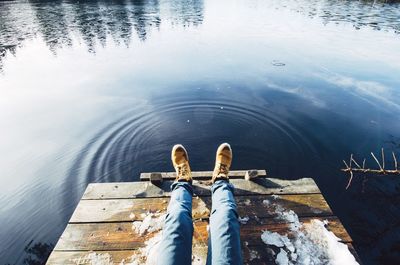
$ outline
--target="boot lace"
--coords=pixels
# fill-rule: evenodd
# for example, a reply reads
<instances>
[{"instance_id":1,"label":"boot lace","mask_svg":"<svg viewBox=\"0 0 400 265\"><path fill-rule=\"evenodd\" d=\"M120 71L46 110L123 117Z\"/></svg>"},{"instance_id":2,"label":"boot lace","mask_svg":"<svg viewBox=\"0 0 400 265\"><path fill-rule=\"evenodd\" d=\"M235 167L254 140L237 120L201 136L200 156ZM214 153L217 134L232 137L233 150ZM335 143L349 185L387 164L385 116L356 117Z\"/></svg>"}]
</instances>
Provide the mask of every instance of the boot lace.
<instances>
[{"instance_id":1,"label":"boot lace","mask_svg":"<svg viewBox=\"0 0 400 265\"><path fill-rule=\"evenodd\" d=\"M177 172L178 178L183 177L187 177L189 173L189 172L188 168L186 164L182 164L177 166Z\"/></svg>"},{"instance_id":2,"label":"boot lace","mask_svg":"<svg viewBox=\"0 0 400 265\"><path fill-rule=\"evenodd\" d=\"M229 172L229 168L228 166L224 164L218 163L216 166L215 170L217 174L216 174L217 176L222 175L223 175L227 176Z\"/></svg>"}]
</instances>

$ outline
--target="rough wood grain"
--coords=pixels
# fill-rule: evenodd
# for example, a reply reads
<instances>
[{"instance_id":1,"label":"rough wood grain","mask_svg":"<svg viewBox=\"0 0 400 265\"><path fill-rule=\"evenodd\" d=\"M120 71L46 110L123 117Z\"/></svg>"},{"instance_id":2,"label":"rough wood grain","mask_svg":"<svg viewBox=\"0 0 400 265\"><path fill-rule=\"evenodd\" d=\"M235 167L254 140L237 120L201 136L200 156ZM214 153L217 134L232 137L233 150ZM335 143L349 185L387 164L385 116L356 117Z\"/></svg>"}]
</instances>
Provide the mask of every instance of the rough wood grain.
<instances>
[{"instance_id":1,"label":"rough wood grain","mask_svg":"<svg viewBox=\"0 0 400 265\"><path fill-rule=\"evenodd\" d=\"M129 198L140 198L163 197L170 196L170 186L173 181L164 181L158 186L154 185L149 182L131 182L109 183L95 183L89 184L82 198L83 200L92 199L106 199ZM243 179L232 179L231 182L236 186L235 195L288 194L300 194L321 193L314 181L310 178L306 178L295 180L286 180L271 178L257 178L252 181L248 181ZM210 196L210 184L206 181L193 181L193 186L195 194L201 196Z\"/></svg>"},{"instance_id":2,"label":"rough wood grain","mask_svg":"<svg viewBox=\"0 0 400 265\"><path fill-rule=\"evenodd\" d=\"M138 220L143 220L147 213L164 213L169 202L169 198L142 198L138 199L120 199L98 200L81 200L71 218L70 223L87 222L118 222ZM298 195L282 195L278 196L274 195L254 196L250 197L246 196L236 196L236 200L238 207L238 214L243 217L247 216L270 217L275 217L283 210L293 210L299 217L308 216L327 216L333 214L331 210L321 194L302 194ZM193 204L192 215L194 219L209 217L211 206L211 197L193 197Z\"/></svg>"},{"instance_id":3,"label":"rough wood grain","mask_svg":"<svg viewBox=\"0 0 400 265\"><path fill-rule=\"evenodd\" d=\"M131 221L121 223L101 223L79 224L68 224L68 225L56 246L55 250L71 251L80 250L94 251L103 250L133 250L144 246L144 242L153 236L154 233L140 235L133 229ZM260 237L263 230L267 230L273 232L290 235L290 224L284 223L274 222L272 218L264 222L243 224L241 227L241 236L242 242L246 242L250 245L263 245ZM324 218L311 218L307 217L300 220L305 223L310 222L311 219L329 220L328 228L344 242L351 242L351 239L344 228L336 217ZM199 221L194 223L195 232L194 233L194 243L206 243L208 235L207 232L207 226L208 222L204 221Z\"/></svg>"},{"instance_id":4,"label":"rough wood grain","mask_svg":"<svg viewBox=\"0 0 400 265\"><path fill-rule=\"evenodd\" d=\"M132 250L124 250L122 251L95 251L97 252L89 251L53 251L47 261L46 265L59 265L63 264L68 265L94 265L93 260L104 262L100 264L107 264L109 265L114 264L116 265L123 264L123 262L129 262L136 251Z\"/></svg>"},{"instance_id":5,"label":"rough wood grain","mask_svg":"<svg viewBox=\"0 0 400 265\"><path fill-rule=\"evenodd\" d=\"M248 171L253 171L251 172L257 171L257 176L266 176L266 170L257 170L253 169L251 170L232 170L229 172L229 176L231 179L240 178L244 178ZM141 173L140 176L140 180L150 180L150 177L152 173L157 173L161 174L162 179L167 180L174 180L176 177L176 172L151 172L147 173ZM192 178L195 179L202 179L206 178L207 179L211 178L213 174L213 171L192 171Z\"/></svg>"},{"instance_id":6,"label":"rough wood grain","mask_svg":"<svg viewBox=\"0 0 400 265\"><path fill-rule=\"evenodd\" d=\"M140 221L150 213L160 216L165 213L171 192L170 187L172 181L166 180L156 186L147 181L143 182L109 183L95 183L88 186L68 225L48 260L47 264L92 264L90 259L93 255L97 258L102 257L110 264L119 264L124 261L129 262L131 257L137 253L147 240L154 236L157 232L138 234L132 227L132 221ZM245 264L275 264L273 252L273 247L265 245L261 239L261 233L265 230L293 237L291 227L294 223L290 223L287 218L283 218L282 213L291 210L299 216L300 222L307 224L313 219L328 220L327 228L348 245L351 252L358 258L357 254L351 244L352 240L338 218L334 216L331 210L312 179L306 178L295 180L284 180L272 178L256 178L250 181L242 179L230 179L235 186L235 198L237 202L239 216L250 218L241 224L241 238L243 255ZM193 185L195 194L193 198L194 239L193 246L194 259L206 259L208 235L207 228L211 205L210 188L209 181L194 180Z\"/></svg>"},{"instance_id":7,"label":"rough wood grain","mask_svg":"<svg viewBox=\"0 0 400 265\"><path fill-rule=\"evenodd\" d=\"M138 251L132 250L115 251L53 251L47 262L47 265L93 265L93 259L90 258L94 256L98 259L101 258L104 264L113 265L128 264L132 260L132 256L136 255ZM265 245L261 245L247 246L242 243L243 263L251 265L275 265L275 257L272 251L273 249ZM205 264L208 248L207 245L199 244L193 246L192 252L194 260L201 264ZM351 243L347 243L348 248L358 261L361 264L356 253Z\"/></svg>"},{"instance_id":8,"label":"rough wood grain","mask_svg":"<svg viewBox=\"0 0 400 265\"><path fill-rule=\"evenodd\" d=\"M86 222L84 223L95 222L109 222L142 220L150 213L165 213L170 199L169 197L167 198L151 198L129 199L92 200L81 200L74 212L69 222L73 223ZM196 219L199 218L206 218L209 214L209 210L205 202L200 197L194 197L192 205L192 217Z\"/></svg>"}]
</instances>

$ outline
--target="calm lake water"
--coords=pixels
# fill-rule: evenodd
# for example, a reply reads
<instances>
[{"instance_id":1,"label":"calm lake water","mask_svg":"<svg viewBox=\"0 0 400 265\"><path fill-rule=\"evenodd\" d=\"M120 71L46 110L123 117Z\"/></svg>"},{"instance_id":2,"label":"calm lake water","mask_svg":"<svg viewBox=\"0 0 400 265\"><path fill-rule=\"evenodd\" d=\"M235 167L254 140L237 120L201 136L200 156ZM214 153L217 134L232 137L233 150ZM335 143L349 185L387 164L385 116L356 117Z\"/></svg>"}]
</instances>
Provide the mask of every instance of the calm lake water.
<instances>
[{"instance_id":1,"label":"calm lake water","mask_svg":"<svg viewBox=\"0 0 400 265\"><path fill-rule=\"evenodd\" d=\"M334 1L190 0L150 1L10 1L0 2L0 184L0 264L43 264L57 240L89 182L137 181L140 172L173 170L169 158L170 149L174 143L183 143L190 153L192 170L212 170L216 146L225 141L231 143L234 153L233 168L266 168L271 176L292 179L313 176L333 210L340 218L354 240L356 248L364 264L400 264L400 177L372 177L365 181L357 175L349 190L345 190L348 175L341 173L342 159L348 159L352 152L360 160L383 147L400 155L400 5L366 1ZM373 161L367 158L367 165L374 167Z\"/></svg>"}]
</instances>

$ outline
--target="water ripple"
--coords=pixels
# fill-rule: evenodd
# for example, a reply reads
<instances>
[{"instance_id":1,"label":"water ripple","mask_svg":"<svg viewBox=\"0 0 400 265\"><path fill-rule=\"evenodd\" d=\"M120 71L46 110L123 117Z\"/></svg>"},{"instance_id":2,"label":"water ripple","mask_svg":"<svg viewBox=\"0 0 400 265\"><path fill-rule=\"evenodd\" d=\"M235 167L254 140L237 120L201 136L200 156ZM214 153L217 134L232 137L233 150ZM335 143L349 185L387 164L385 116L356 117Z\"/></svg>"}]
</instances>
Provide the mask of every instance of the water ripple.
<instances>
[{"instance_id":1,"label":"water ripple","mask_svg":"<svg viewBox=\"0 0 400 265\"><path fill-rule=\"evenodd\" d=\"M316 149L294 124L278 116L268 108L253 107L242 102L238 102L219 100L204 100L200 101L181 101L167 104L161 101L146 107L146 111L136 111L127 114L120 120L107 126L93 137L80 153L70 170L70 176L80 176L85 183L94 182L129 181L136 179L141 171L171 170L169 159L169 152L172 145L178 142L191 144L190 149L197 153L190 157L201 165L210 165L212 159L206 159L210 151L223 141L231 142L235 150L235 156L238 165L250 164L264 166L266 161L272 158L274 152L285 152L288 158L293 157L301 157L306 154L316 153ZM184 135L186 139L179 137ZM209 149L203 147L207 145Z\"/></svg>"}]
</instances>

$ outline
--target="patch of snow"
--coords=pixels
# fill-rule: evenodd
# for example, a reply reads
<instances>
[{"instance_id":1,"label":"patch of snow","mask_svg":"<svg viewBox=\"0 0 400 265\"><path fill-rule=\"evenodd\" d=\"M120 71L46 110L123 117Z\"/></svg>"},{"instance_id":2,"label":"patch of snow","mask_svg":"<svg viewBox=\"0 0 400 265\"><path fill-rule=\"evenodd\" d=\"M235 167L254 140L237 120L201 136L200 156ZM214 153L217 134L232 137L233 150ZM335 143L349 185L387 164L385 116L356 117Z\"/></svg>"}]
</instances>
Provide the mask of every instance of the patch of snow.
<instances>
[{"instance_id":1,"label":"patch of snow","mask_svg":"<svg viewBox=\"0 0 400 265\"><path fill-rule=\"evenodd\" d=\"M250 256L249 260L251 261L255 259L260 259L259 253L258 252L254 250L250 250Z\"/></svg>"},{"instance_id":2,"label":"patch of snow","mask_svg":"<svg viewBox=\"0 0 400 265\"><path fill-rule=\"evenodd\" d=\"M295 262L296 260L297 262L297 254L292 252L293 253L290 253L291 260Z\"/></svg>"},{"instance_id":3,"label":"patch of snow","mask_svg":"<svg viewBox=\"0 0 400 265\"><path fill-rule=\"evenodd\" d=\"M139 248L136 254L131 257L131 261L128 263L124 263L124 265L154 265L158 264L158 256L160 244L162 237L162 231L158 231L155 235L145 242L145 246L141 248Z\"/></svg>"},{"instance_id":4,"label":"patch of snow","mask_svg":"<svg viewBox=\"0 0 400 265\"><path fill-rule=\"evenodd\" d=\"M280 251L275 260L277 264L293 264L306 265L310 264L349 265L353 265L358 264L346 245L340 242L340 239L335 236L332 232L328 231L325 225L329 223L326 221L323 222L317 219L313 219L308 223L304 224L300 222L296 213L291 210L286 210L280 205L273 205L277 218L286 222L290 223L289 229L291 236L290 240L286 235L281 235L275 232L263 231L261 235L261 239L265 244L279 247Z\"/></svg>"},{"instance_id":5,"label":"patch of snow","mask_svg":"<svg viewBox=\"0 0 400 265\"><path fill-rule=\"evenodd\" d=\"M246 199L244 202L245 205L248 206L251 204L251 203L250 199Z\"/></svg>"},{"instance_id":6,"label":"patch of snow","mask_svg":"<svg viewBox=\"0 0 400 265\"><path fill-rule=\"evenodd\" d=\"M77 265L89 264L92 265L110 265L114 264L111 256L109 253L100 253L92 252L82 257L74 259L72 259L72 262Z\"/></svg>"},{"instance_id":7,"label":"patch of snow","mask_svg":"<svg viewBox=\"0 0 400 265\"><path fill-rule=\"evenodd\" d=\"M270 196L275 200L281 198L279 195L274 194L272 195Z\"/></svg>"},{"instance_id":8,"label":"patch of snow","mask_svg":"<svg viewBox=\"0 0 400 265\"><path fill-rule=\"evenodd\" d=\"M275 214L276 214L278 219L283 220L290 223L291 229L296 229L300 228L301 224L299 220L298 215L293 211L292 210L286 211L282 206L278 205L277 205L275 210Z\"/></svg>"},{"instance_id":9,"label":"patch of snow","mask_svg":"<svg viewBox=\"0 0 400 265\"><path fill-rule=\"evenodd\" d=\"M165 214L158 216L156 214L150 213L142 220L144 221L134 221L132 224L132 228L134 231L140 235L143 235L147 233L150 233L161 230L164 224L165 217L166 215Z\"/></svg>"},{"instance_id":10,"label":"patch of snow","mask_svg":"<svg viewBox=\"0 0 400 265\"><path fill-rule=\"evenodd\" d=\"M270 200L266 199L264 201L263 199L263 204L268 205L272 204L271 203Z\"/></svg>"},{"instance_id":11,"label":"patch of snow","mask_svg":"<svg viewBox=\"0 0 400 265\"><path fill-rule=\"evenodd\" d=\"M288 265L289 263L289 259L286 251L282 249L281 249L277 256L275 261L277 265Z\"/></svg>"},{"instance_id":12,"label":"patch of snow","mask_svg":"<svg viewBox=\"0 0 400 265\"><path fill-rule=\"evenodd\" d=\"M247 224L247 222L248 222L250 218L247 216L243 217L239 217L238 219L241 224Z\"/></svg>"},{"instance_id":13,"label":"patch of snow","mask_svg":"<svg viewBox=\"0 0 400 265\"><path fill-rule=\"evenodd\" d=\"M306 233L310 239L314 244L318 244L324 248L329 259L332 265L339 265L344 264L349 265L358 264L354 257L350 252L346 244L340 242L339 238L335 236L333 232L327 230L325 226L324 222L317 219L313 219L309 224L304 224Z\"/></svg>"},{"instance_id":14,"label":"patch of snow","mask_svg":"<svg viewBox=\"0 0 400 265\"><path fill-rule=\"evenodd\" d=\"M282 236L279 234L275 232L263 231L261 238L264 243L268 245L273 245L277 247L284 247L286 239L285 241L284 237L286 237L288 241L288 239L286 236Z\"/></svg>"}]
</instances>

